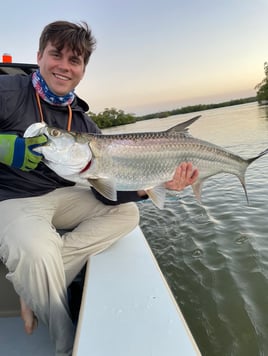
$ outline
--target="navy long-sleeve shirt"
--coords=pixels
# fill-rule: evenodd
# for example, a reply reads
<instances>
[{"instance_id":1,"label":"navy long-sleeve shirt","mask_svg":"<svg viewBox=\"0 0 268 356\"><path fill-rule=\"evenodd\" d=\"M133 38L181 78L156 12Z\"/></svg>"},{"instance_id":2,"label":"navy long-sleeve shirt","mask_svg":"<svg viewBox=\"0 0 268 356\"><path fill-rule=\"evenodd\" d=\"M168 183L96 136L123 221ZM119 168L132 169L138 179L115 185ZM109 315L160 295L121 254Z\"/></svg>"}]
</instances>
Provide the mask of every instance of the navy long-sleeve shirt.
<instances>
[{"instance_id":1,"label":"navy long-sleeve shirt","mask_svg":"<svg viewBox=\"0 0 268 356\"><path fill-rule=\"evenodd\" d=\"M31 75L0 75L0 133L15 133L22 136L27 128L32 124L41 121L39 109L37 104L35 90L32 85ZM41 162L36 169L29 172L25 172L19 169L12 168L4 164L0 164L0 201L11 199L39 196L50 192L58 188L75 185L75 183L62 178ZM72 119L71 130L78 132L100 133L99 129L86 113L89 109L88 105L77 96L71 105L72 111ZM40 99L44 120L48 125L63 129L67 129L68 115L68 108L64 107L54 106ZM116 204L141 200L136 192L118 192L118 202L113 202L108 200L93 190L96 198L107 204Z\"/></svg>"}]
</instances>

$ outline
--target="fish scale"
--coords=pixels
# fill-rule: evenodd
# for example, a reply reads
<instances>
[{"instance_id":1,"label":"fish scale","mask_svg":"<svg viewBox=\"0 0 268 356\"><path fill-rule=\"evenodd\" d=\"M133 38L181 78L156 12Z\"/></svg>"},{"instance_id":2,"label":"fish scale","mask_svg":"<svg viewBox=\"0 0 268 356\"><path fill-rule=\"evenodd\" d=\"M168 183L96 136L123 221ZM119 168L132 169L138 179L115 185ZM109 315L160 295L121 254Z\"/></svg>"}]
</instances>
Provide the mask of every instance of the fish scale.
<instances>
[{"instance_id":1,"label":"fish scale","mask_svg":"<svg viewBox=\"0 0 268 356\"><path fill-rule=\"evenodd\" d=\"M147 134L143 134L139 142L135 141L129 141L127 145L127 151L124 144L111 147L111 137L106 140L99 137L100 140L103 140L103 148L102 156L97 158L103 163L97 167L101 172L107 174L111 167L107 167L104 157L107 153L104 147L110 147L109 153L113 158L113 170L112 174L117 175L118 169L117 164L121 164L121 167L124 167L126 172L128 172L129 178L135 181L136 177L146 174L147 179L156 173L159 175L173 171L178 164L184 161L190 161L201 167L202 163L207 168L213 161L219 170L226 161L226 168L232 172L237 170L232 166L230 166L230 160L233 159L233 163L238 163L237 166L245 161L241 160L237 160L237 156L233 156L229 152L220 150L215 147L208 148L207 143L202 141L196 143L196 139L194 140L188 139L181 135L168 135L155 136L154 140L147 139ZM128 170L132 167L132 171Z\"/></svg>"}]
</instances>

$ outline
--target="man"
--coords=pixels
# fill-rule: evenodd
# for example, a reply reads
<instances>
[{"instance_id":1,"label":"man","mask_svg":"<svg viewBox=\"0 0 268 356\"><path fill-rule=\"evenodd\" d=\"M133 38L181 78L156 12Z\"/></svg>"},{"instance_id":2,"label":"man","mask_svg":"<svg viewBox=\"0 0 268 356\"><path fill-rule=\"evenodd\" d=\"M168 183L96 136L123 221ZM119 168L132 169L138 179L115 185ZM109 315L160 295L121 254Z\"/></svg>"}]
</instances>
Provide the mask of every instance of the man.
<instances>
[{"instance_id":1,"label":"man","mask_svg":"<svg viewBox=\"0 0 268 356\"><path fill-rule=\"evenodd\" d=\"M28 76L0 76L0 212L1 216L0 249L0 256L8 268L7 278L11 281L21 300L21 310L26 332L30 333L35 329L38 318L48 326L51 337L55 344L56 355L71 355L74 337L74 328L70 315L67 299L67 288L86 262L89 256L101 252L134 228L138 223L139 217L137 207L133 202L146 198L145 192L118 192L118 200L115 204L103 198L93 190L75 187L73 183L58 176L41 162L42 156L32 149L45 143L47 138L43 135L32 138L23 138L23 134L29 125L44 120L48 125L79 132L101 132L85 112L88 111L88 105L74 94L74 90L84 76L85 70L95 46L95 41L86 23L76 24L64 21L56 21L46 26L41 34L37 59L39 70ZM195 181L197 174L190 163L183 163L177 170L173 180L166 185L168 189L180 190ZM60 236L55 229L67 229L71 231Z\"/></svg>"}]
</instances>

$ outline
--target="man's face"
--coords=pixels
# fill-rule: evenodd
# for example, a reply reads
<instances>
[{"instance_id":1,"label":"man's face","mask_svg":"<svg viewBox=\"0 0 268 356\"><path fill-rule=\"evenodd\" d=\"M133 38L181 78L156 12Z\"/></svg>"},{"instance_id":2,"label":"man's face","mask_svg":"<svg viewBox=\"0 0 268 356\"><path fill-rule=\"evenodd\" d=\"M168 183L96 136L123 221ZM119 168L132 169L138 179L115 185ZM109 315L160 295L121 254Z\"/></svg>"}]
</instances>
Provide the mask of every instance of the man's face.
<instances>
[{"instance_id":1,"label":"man's face","mask_svg":"<svg viewBox=\"0 0 268 356\"><path fill-rule=\"evenodd\" d=\"M40 72L47 84L50 90L55 94L59 96L63 96L75 89L83 77L85 70L85 66L83 57L77 55L72 51L66 47L65 47L60 51L49 42L45 49L43 53L38 52L37 57L37 62L40 68Z\"/></svg>"}]
</instances>

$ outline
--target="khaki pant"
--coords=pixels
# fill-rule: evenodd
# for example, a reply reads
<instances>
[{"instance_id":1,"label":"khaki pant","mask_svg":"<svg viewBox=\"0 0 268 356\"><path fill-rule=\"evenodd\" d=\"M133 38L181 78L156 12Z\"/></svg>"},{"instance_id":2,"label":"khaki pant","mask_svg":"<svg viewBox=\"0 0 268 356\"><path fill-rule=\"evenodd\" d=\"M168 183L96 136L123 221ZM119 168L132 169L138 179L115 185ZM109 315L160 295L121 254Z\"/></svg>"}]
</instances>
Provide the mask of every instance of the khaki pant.
<instances>
[{"instance_id":1,"label":"khaki pant","mask_svg":"<svg viewBox=\"0 0 268 356\"><path fill-rule=\"evenodd\" d=\"M137 225L139 216L137 207L134 203L130 203L113 206L107 206L97 200L89 189L74 187L60 188L40 197L7 200L0 203L1 228L0 233L0 256L9 270L7 277L13 284L16 291L24 300L42 322L48 326L51 337L55 343L57 355L71 355L74 337L74 330L69 311L67 300L67 287L84 265L90 255L96 254L107 248ZM55 229L74 229L60 237Z\"/></svg>"}]
</instances>

